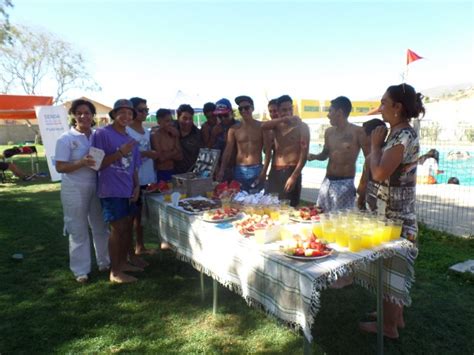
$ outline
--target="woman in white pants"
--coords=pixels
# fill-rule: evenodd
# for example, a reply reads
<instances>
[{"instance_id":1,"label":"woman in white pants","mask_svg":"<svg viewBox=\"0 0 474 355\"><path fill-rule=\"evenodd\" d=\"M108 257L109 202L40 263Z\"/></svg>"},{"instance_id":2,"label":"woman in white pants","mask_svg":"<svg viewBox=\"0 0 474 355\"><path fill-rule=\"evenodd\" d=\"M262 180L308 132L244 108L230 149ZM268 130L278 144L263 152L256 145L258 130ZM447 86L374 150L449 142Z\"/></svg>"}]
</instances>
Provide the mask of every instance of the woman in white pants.
<instances>
[{"instance_id":1,"label":"woman in white pants","mask_svg":"<svg viewBox=\"0 0 474 355\"><path fill-rule=\"evenodd\" d=\"M55 155L56 170L62 174L61 195L61 201L63 206L64 222L65 228L69 234L69 244L70 268L78 282L86 282L91 269L91 257L89 227L91 228L97 263L99 271L105 271L109 269L110 263L108 248L108 230L102 216L102 210L96 191L96 171L91 168L95 163L94 159L89 155L90 146L90 139L92 132L93 118L96 113L94 105L88 101L79 99L72 102L69 114L73 116L72 125L70 131L64 133L57 141Z\"/></svg>"}]
</instances>

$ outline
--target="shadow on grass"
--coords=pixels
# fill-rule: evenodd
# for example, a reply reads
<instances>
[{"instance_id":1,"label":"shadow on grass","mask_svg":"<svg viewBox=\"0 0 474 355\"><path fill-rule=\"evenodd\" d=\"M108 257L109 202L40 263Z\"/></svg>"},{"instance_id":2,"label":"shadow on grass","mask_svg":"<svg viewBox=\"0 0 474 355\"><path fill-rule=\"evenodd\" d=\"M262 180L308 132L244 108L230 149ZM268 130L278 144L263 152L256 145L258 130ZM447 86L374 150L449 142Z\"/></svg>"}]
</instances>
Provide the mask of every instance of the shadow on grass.
<instances>
[{"instance_id":1,"label":"shadow on grass","mask_svg":"<svg viewBox=\"0 0 474 355\"><path fill-rule=\"evenodd\" d=\"M220 353L293 353L302 351L302 337L293 333L265 314L249 308L241 297L222 287L219 288L219 316L212 317L212 282L206 278L206 300L201 304L199 286L199 273L186 264L177 261L171 252L162 256L147 256L150 266L144 273L138 274L139 282L132 285L110 285L106 275L93 271L89 284L81 285L75 282L68 268L68 241L62 234L62 215L59 198L59 184L35 184L2 190L0 224L0 353L98 352L183 353L193 352ZM386 354L414 353L439 353L448 354L473 353L474 288L471 281L446 273L447 267L474 255L473 241L450 238L444 234L422 229L420 241L420 255L416 263L417 281L412 289L413 305L405 311L407 325L398 341L386 341ZM359 333L357 326L365 313L375 309L375 297L359 287L352 286L342 290L327 290L322 293L322 307L316 319L313 331L316 353L336 354L341 353L362 354L375 352L376 336ZM14 252L23 252L25 259L16 263L10 258Z\"/></svg>"}]
</instances>

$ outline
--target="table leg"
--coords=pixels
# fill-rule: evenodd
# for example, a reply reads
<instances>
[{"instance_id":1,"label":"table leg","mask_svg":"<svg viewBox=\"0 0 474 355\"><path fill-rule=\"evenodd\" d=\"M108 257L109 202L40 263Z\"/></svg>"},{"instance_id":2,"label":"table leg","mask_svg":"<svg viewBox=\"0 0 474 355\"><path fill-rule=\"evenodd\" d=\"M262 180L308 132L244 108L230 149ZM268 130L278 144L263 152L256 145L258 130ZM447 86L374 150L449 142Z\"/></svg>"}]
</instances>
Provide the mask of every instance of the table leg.
<instances>
[{"instance_id":1,"label":"table leg","mask_svg":"<svg viewBox=\"0 0 474 355\"><path fill-rule=\"evenodd\" d=\"M201 296L201 301L204 302L205 298L204 280L204 273L202 272L200 272L200 280Z\"/></svg>"},{"instance_id":2,"label":"table leg","mask_svg":"<svg viewBox=\"0 0 474 355\"><path fill-rule=\"evenodd\" d=\"M308 341L306 337L307 336L303 336L303 347L303 354L306 355L312 354L312 341Z\"/></svg>"},{"instance_id":3,"label":"table leg","mask_svg":"<svg viewBox=\"0 0 474 355\"><path fill-rule=\"evenodd\" d=\"M217 310L218 294L218 284L216 280L213 280L213 315L215 315L217 314Z\"/></svg>"},{"instance_id":4,"label":"table leg","mask_svg":"<svg viewBox=\"0 0 474 355\"><path fill-rule=\"evenodd\" d=\"M383 318L384 320L383 313L383 258L379 258L377 261L377 354L382 355L384 351L383 326Z\"/></svg>"}]
</instances>

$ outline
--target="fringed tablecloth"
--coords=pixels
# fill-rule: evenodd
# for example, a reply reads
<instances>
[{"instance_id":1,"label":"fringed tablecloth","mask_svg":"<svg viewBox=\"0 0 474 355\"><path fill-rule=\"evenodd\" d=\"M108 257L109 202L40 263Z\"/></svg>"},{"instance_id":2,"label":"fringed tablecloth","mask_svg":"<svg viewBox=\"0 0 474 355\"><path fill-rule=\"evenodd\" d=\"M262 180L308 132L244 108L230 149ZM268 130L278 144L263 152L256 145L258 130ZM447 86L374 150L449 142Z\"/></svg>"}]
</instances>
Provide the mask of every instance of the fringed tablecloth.
<instances>
[{"instance_id":1,"label":"fringed tablecloth","mask_svg":"<svg viewBox=\"0 0 474 355\"><path fill-rule=\"evenodd\" d=\"M312 341L311 328L320 306L320 293L339 278L351 274L357 269L367 266L379 258L389 259L395 255L407 255L414 249L411 243L401 240L390 242L381 247L356 253L348 252L334 245L335 253L329 257L313 261L298 261L283 255L276 244L257 245L252 239L243 237L229 224L217 224L205 222L198 217L187 214L167 204L158 196L147 195L147 203L148 221L154 232L171 245L176 252L179 259L189 263L199 271L208 275L244 298L249 305L263 310L296 330L301 329L308 341ZM410 285L404 281L392 287L384 287L384 297L388 299L408 298ZM369 281L359 283L372 291L376 291Z\"/></svg>"}]
</instances>

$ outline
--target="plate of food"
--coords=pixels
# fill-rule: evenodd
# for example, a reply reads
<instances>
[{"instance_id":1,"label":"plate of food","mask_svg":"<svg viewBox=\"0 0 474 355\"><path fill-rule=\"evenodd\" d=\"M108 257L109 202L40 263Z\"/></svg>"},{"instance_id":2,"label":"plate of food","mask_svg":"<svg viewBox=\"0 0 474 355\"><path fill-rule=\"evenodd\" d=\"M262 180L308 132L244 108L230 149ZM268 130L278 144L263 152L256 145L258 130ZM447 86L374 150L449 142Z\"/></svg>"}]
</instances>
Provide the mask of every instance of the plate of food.
<instances>
[{"instance_id":1,"label":"plate of food","mask_svg":"<svg viewBox=\"0 0 474 355\"><path fill-rule=\"evenodd\" d=\"M178 206L181 210L183 210L188 213L194 214L198 214L202 212L207 211L218 208L219 206L218 202L210 199L204 198L188 198L179 201Z\"/></svg>"},{"instance_id":2,"label":"plate of food","mask_svg":"<svg viewBox=\"0 0 474 355\"><path fill-rule=\"evenodd\" d=\"M322 213L322 209L318 207L314 206L310 206L312 207L302 207L292 212L290 216L290 220L302 223L311 223L318 222L320 219L319 215Z\"/></svg>"},{"instance_id":3,"label":"plate of food","mask_svg":"<svg viewBox=\"0 0 474 355\"><path fill-rule=\"evenodd\" d=\"M328 257L333 254L334 250L328 246L325 242L320 241L313 236L311 236L310 239L303 241L298 238L296 240L288 242L293 245L281 245L281 251L285 256L296 260L305 261L322 259Z\"/></svg>"},{"instance_id":4,"label":"plate of food","mask_svg":"<svg viewBox=\"0 0 474 355\"><path fill-rule=\"evenodd\" d=\"M316 250L306 249L304 250L303 255L297 255L295 254L295 250L288 249L284 251L283 252L283 253L286 257L297 260L304 261L317 260L322 259L328 257L333 254L333 249L325 250L327 251L321 252Z\"/></svg>"},{"instance_id":5,"label":"plate of food","mask_svg":"<svg viewBox=\"0 0 474 355\"><path fill-rule=\"evenodd\" d=\"M252 215L248 215L241 220L232 223L240 234L247 236L251 236L255 234L255 229L259 229L259 228L263 229L268 227L273 224L269 216L263 216L254 214Z\"/></svg>"},{"instance_id":6,"label":"plate of food","mask_svg":"<svg viewBox=\"0 0 474 355\"><path fill-rule=\"evenodd\" d=\"M221 223L237 219L239 215L238 215L240 211L238 209L234 208L222 208L220 209L210 210L205 212L203 216L203 221L213 223Z\"/></svg>"}]
</instances>

